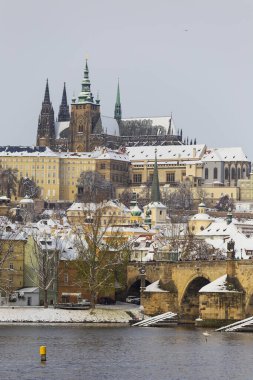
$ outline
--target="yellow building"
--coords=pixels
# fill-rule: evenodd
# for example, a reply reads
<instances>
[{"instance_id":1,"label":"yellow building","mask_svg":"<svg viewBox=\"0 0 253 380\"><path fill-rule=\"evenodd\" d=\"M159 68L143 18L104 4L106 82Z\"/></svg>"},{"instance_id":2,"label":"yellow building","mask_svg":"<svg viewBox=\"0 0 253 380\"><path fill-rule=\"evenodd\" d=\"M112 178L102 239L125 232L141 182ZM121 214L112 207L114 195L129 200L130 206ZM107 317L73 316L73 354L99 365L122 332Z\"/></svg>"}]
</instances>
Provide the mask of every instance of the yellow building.
<instances>
[{"instance_id":1,"label":"yellow building","mask_svg":"<svg viewBox=\"0 0 253 380\"><path fill-rule=\"evenodd\" d=\"M241 187L241 199L250 200L253 194L253 190L249 190L251 181L246 179L250 164L240 148L214 150L216 155L203 144L197 145L148 146L128 147L126 153L122 149L117 152L106 148L99 148L91 152L54 152L46 147L0 147L0 169L18 169L18 181L23 177L31 178L41 190L41 199L49 201L75 201L77 193L77 182L82 172L90 171L97 172L116 187L116 198L120 196L126 189L133 193L140 194L144 198L148 198L154 170L155 150L157 150L157 161L161 194L165 197L178 189L180 184L186 181L192 189L194 201L201 201L201 193L203 189L213 205L223 195L227 194L235 200L239 200ZM231 167L231 174L228 170L227 166ZM237 171L233 168L237 164ZM231 180L227 180L227 174Z\"/></svg>"},{"instance_id":2,"label":"yellow building","mask_svg":"<svg viewBox=\"0 0 253 380\"><path fill-rule=\"evenodd\" d=\"M247 174L249 163L243 155L241 148L234 148L237 153L233 156L230 148L222 150L224 156L219 157L217 151L215 158L218 161L211 161L214 159L209 149L203 144L198 145L160 146L127 147L127 149L131 163L129 176L130 183L129 190L143 198L149 198L154 169L155 151L157 149L157 160L160 189L161 195L165 198L174 192L178 190L180 184L187 181L193 195L193 199L196 203L201 201L203 192L213 206L223 195L227 194L236 201L240 196L239 188L235 180L227 181L227 166L231 166L231 173L234 166L234 161L237 160L236 165L242 165L240 173ZM125 189L121 187L116 188L118 198L123 193ZM227 150L230 152L226 157L225 153ZM239 168L236 173L239 175ZM209 175L207 180L207 170ZM234 172L231 178L234 176Z\"/></svg>"},{"instance_id":3,"label":"yellow building","mask_svg":"<svg viewBox=\"0 0 253 380\"><path fill-rule=\"evenodd\" d=\"M62 152L54 152L45 147L4 147L0 149L0 169L7 169L9 168L18 170L17 171L19 181L22 177L27 177L31 179L40 187L42 200L55 201L61 200L68 201L75 201L77 192L77 182L81 173L87 171L96 171L102 175L105 179L111 182L116 186L126 186L128 182L129 162L128 155L121 151L116 152L103 148L86 153Z\"/></svg>"},{"instance_id":4,"label":"yellow building","mask_svg":"<svg viewBox=\"0 0 253 380\"><path fill-rule=\"evenodd\" d=\"M240 190L240 200L243 201L252 201L253 199L253 173L250 173L250 175L248 179L242 179L238 181L239 186Z\"/></svg>"},{"instance_id":5,"label":"yellow building","mask_svg":"<svg viewBox=\"0 0 253 380\"><path fill-rule=\"evenodd\" d=\"M214 220L211 216L206 213L206 208L204 203L200 203L198 209L198 213L192 216L189 221L188 223L189 227L189 232L192 234L197 234L202 231L210 225Z\"/></svg>"},{"instance_id":6,"label":"yellow building","mask_svg":"<svg viewBox=\"0 0 253 380\"><path fill-rule=\"evenodd\" d=\"M1 265L0 272L0 293L3 297L7 297L7 302L10 295L14 290L24 287L24 265L25 247L27 242L22 233L20 233L17 231L12 231L11 227L7 226L5 231L1 233L0 240L0 261Z\"/></svg>"},{"instance_id":7,"label":"yellow building","mask_svg":"<svg viewBox=\"0 0 253 380\"><path fill-rule=\"evenodd\" d=\"M40 147L3 147L4 149L0 151L0 168L5 169L11 168L17 170L17 176L18 180L25 177L32 179L41 190L41 197L44 199L48 199L59 200L59 176L60 160L59 156L48 148Z\"/></svg>"},{"instance_id":8,"label":"yellow building","mask_svg":"<svg viewBox=\"0 0 253 380\"><path fill-rule=\"evenodd\" d=\"M71 224L82 224L86 222L89 223L93 219L94 215L100 220L96 221L102 226L107 226L105 227L114 226L120 226L129 225L131 222L132 215L130 210L121 203L115 200L111 200L100 204L88 203L90 204L80 203L73 203L70 207L66 212L68 220Z\"/></svg>"}]
</instances>

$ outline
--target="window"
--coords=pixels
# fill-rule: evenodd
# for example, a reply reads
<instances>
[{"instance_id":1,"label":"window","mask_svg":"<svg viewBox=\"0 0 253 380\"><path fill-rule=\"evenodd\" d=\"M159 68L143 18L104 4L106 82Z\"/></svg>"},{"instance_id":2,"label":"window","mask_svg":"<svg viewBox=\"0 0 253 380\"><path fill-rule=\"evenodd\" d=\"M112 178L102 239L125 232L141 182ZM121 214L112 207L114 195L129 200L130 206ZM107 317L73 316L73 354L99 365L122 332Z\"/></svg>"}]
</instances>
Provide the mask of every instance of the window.
<instances>
[{"instance_id":1,"label":"window","mask_svg":"<svg viewBox=\"0 0 253 380\"><path fill-rule=\"evenodd\" d=\"M133 182L136 183L141 183L142 181L142 174L134 174L133 177Z\"/></svg>"},{"instance_id":2,"label":"window","mask_svg":"<svg viewBox=\"0 0 253 380\"><path fill-rule=\"evenodd\" d=\"M14 268L14 267L13 263L10 263L9 265L9 269L13 270Z\"/></svg>"},{"instance_id":3,"label":"window","mask_svg":"<svg viewBox=\"0 0 253 380\"><path fill-rule=\"evenodd\" d=\"M175 182L175 173L166 173L166 181L169 183Z\"/></svg>"},{"instance_id":4,"label":"window","mask_svg":"<svg viewBox=\"0 0 253 380\"><path fill-rule=\"evenodd\" d=\"M84 126L80 125L78 127L78 132L81 133L83 132L83 127Z\"/></svg>"},{"instance_id":5,"label":"window","mask_svg":"<svg viewBox=\"0 0 253 380\"><path fill-rule=\"evenodd\" d=\"M208 179L208 168L205 168L205 179Z\"/></svg>"},{"instance_id":6,"label":"window","mask_svg":"<svg viewBox=\"0 0 253 380\"><path fill-rule=\"evenodd\" d=\"M229 178L229 172L228 168L225 168L225 180L228 180Z\"/></svg>"},{"instance_id":7,"label":"window","mask_svg":"<svg viewBox=\"0 0 253 380\"><path fill-rule=\"evenodd\" d=\"M100 166L101 169L106 169L106 167L105 163L101 163Z\"/></svg>"},{"instance_id":8,"label":"window","mask_svg":"<svg viewBox=\"0 0 253 380\"><path fill-rule=\"evenodd\" d=\"M150 174L149 177L149 182L152 183L153 181L153 174Z\"/></svg>"},{"instance_id":9,"label":"window","mask_svg":"<svg viewBox=\"0 0 253 380\"><path fill-rule=\"evenodd\" d=\"M213 171L213 179L217 179L218 177L218 169L215 167Z\"/></svg>"},{"instance_id":10,"label":"window","mask_svg":"<svg viewBox=\"0 0 253 380\"><path fill-rule=\"evenodd\" d=\"M236 174L235 169L236 168L232 168L231 173L231 178L234 179L235 179Z\"/></svg>"},{"instance_id":11,"label":"window","mask_svg":"<svg viewBox=\"0 0 253 380\"><path fill-rule=\"evenodd\" d=\"M241 171L239 167L237 170L237 178L240 179L241 177Z\"/></svg>"},{"instance_id":12,"label":"window","mask_svg":"<svg viewBox=\"0 0 253 380\"><path fill-rule=\"evenodd\" d=\"M64 282L65 284L68 283L68 273L64 273Z\"/></svg>"}]
</instances>

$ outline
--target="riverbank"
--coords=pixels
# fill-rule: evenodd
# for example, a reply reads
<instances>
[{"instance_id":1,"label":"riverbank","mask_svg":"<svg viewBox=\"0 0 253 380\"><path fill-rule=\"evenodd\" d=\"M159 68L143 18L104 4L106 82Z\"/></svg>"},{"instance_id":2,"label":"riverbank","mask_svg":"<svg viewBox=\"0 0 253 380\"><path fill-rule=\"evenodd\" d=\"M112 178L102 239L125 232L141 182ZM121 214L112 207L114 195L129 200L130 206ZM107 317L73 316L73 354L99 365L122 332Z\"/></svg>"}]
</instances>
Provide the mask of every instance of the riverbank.
<instances>
[{"instance_id":1,"label":"riverbank","mask_svg":"<svg viewBox=\"0 0 253 380\"><path fill-rule=\"evenodd\" d=\"M93 310L69 310L50 308L46 309L42 307L0 307L0 323L128 323L133 317L140 318L140 312L138 308L132 308L130 307L126 309L118 308L100 307Z\"/></svg>"}]
</instances>

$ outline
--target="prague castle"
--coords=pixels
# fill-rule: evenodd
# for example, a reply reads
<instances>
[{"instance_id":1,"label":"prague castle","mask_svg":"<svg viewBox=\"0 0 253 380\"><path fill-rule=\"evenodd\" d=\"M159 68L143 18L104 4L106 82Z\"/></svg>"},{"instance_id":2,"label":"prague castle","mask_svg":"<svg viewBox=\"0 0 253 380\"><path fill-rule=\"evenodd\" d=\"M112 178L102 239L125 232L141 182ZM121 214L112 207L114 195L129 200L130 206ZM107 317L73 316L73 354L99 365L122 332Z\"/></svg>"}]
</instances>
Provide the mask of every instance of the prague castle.
<instances>
[{"instance_id":1,"label":"prague castle","mask_svg":"<svg viewBox=\"0 0 253 380\"><path fill-rule=\"evenodd\" d=\"M252 165L240 147L226 148L209 148L204 144L196 144L196 140L192 141L183 140L182 131L176 131L172 117L140 118L122 118L119 83L117 89L114 117L104 117L100 111L100 99L94 100L91 88L88 65L86 60L80 94L77 98L73 97L70 111L68 106L66 87L64 83L62 98L58 114L56 119L50 98L49 85L47 81L38 124L36 147L0 147L0 169L12 169L17 171L17 180L24 178L30 178L40 189L40 198L52 201L72 201L76 199L78 189L77 184L81 173L89 171L98 172L106 180L112 183L116 191L116 196L120 197L126 189L136 194L140 194L148 190L152 182L154 171L154 161L157 151L157 165L161 190L165 198L179 187L180 183L186 182L190 184L193 192L194 199L198 200L200 196L199 189L204 190L213 205L225 193L235 200L251 199L253 190L253 176L249 177Z\"/></svg>"},{"instance_id":2,"label":"prague castle","mask_svg":"<svg viewBox=\"0 0 253 380\"><path fill-rule=\"evenodd\" d=\"M39 117L36 146L48 146L55 151L88 152L99 146L105 146L112 149L118 148L122 146L165 145L175 145L182 144L182 131L176 131L172 116L151 118L153 117L131 118L126 119L122 118L122 113L119 84L118 84L116 100L114 113L114 117L107 117L102 115L100 111L100 99L95 100L91 91L91 86L88 65L86 60L80 94L77 98L73 97L71 104L71 112L69 112L65 82L64 85L62 99L57 119L55 121L54 110L50 98L49 85L47 80L44 98Z\"/></svg>"}]
</instances>

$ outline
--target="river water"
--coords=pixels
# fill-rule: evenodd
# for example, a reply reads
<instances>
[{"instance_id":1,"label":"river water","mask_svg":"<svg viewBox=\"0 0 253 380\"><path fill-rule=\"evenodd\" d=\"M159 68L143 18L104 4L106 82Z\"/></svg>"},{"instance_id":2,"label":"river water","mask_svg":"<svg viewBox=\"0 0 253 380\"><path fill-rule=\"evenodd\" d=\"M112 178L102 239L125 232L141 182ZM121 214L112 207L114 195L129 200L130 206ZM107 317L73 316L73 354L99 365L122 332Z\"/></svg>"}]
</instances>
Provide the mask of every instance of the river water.
<instances>
[{"instance_id":1,"label":"river water","mask_svg":"<svg viewBox=\"0 0 253 380\"><path fill-rule=\"evenodd\" d=\"M48 380L54 379L69 380L81 379L90 380L145 380L153 379L158 380L207 380L211 379L242 380L253 380L253 333L221 333L210 331L211 336L206 341L202 329L180 327L158 328L139 328L120 326L112 326L82 325L0 325L0 380L12 379L31 380L41 379ZM39 354L40 345L47 345L47 360L46 364L41 364Z\"/></svg>"}]
</instances>

